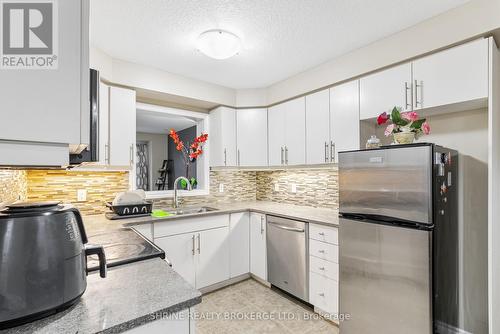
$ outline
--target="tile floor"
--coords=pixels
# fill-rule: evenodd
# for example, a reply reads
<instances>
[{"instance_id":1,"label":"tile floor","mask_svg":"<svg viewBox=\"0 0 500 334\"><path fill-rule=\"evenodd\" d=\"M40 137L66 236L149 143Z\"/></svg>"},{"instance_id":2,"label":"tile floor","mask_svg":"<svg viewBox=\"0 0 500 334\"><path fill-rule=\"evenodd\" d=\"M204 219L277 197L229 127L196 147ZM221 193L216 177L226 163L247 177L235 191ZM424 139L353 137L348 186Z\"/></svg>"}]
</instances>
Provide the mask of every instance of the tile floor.
<instances>
[{"instance_id":1,"label":"tile floor","mask_svg":"<svg viewBox=\"0 0 500 334\"><path fill-rule=\"evenodd\" d=\"M251 279L244 281L203 296L203 302L196 307L196 334L263 333L295 333L306 334L310 333L327 334L338 334L338 328L333 324L319 317L309 308L279 292L270 289Z\"/></svg>"}]
</instances>

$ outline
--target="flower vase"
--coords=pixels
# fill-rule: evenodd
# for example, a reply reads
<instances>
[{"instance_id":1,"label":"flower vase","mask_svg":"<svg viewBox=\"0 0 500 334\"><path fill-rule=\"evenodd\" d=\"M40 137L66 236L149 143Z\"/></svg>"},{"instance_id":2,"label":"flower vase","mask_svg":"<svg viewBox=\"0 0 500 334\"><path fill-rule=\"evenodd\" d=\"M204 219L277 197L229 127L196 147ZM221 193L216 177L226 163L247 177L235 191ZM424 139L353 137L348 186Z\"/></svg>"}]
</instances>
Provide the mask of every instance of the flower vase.
<instances>
[{"instance_id":1,"label":"flower vase","mask_svg":"<svg viewBox=\"0 0 500 334\"><path fill-rule=\"evenodd\" d=\"M414 142L415 138L415 133L410 131L404 131L402 132L398 132L393 134L393 138L395 143L398 144L410 144Z\"/></svg>"}]
</instances>

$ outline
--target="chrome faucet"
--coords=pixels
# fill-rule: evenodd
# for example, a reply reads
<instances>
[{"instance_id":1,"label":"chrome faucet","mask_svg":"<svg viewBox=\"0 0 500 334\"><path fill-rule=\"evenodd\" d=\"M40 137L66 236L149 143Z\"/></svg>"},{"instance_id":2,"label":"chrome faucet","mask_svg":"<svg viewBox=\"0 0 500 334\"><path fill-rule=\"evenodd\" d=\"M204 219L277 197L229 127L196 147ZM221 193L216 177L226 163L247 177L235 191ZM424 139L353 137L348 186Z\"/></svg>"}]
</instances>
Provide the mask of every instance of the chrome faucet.
<instances>
[{"instance_id":1,"label":"chrome faucet","mask_svg":"<svg viewBox=\"0 0 500 334\"><path fill-rule=\"evenodd\" d=\"M192 189L190 181L185 177L181 176L174 181L173 188L174 192L173 203L173 208L177 209L179 205L179 200L177 192L178 190L178 182L181 180L185 180L187 183L187 187L188 191L191 191Z\"/></svg>"}]
</instances>

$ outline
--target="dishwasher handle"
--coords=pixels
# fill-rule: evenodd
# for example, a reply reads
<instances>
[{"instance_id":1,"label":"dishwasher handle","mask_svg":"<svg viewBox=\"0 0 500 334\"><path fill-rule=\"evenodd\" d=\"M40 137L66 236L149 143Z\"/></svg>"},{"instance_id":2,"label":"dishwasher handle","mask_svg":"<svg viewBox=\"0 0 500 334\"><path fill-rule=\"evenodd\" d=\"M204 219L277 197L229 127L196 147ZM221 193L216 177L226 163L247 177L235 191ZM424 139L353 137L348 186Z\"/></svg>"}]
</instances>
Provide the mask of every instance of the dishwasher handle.
<instances>
[{"instance_id":1,"label":"dishwasher handle","mask_svg":"<svg viewBox=\"0 0 500 334\"><path fill-rule=\"evenodd\" d=\"M301 228L287 227L289 226L279 225L278 224L271 222L269 222L270 225L271 223L274 227L289 231L303 233L305 232L305 229Z\"/></svg>"}]
</instances>

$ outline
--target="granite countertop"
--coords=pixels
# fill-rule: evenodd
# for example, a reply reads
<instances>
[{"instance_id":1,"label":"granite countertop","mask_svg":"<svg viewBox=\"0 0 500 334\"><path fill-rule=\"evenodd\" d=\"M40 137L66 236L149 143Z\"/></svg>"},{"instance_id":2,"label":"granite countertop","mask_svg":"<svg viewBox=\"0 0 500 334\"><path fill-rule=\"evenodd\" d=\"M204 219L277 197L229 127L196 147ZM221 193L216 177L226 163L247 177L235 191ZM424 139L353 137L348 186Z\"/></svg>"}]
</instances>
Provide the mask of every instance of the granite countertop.
<instances>
[{"instance_id":1,"label":"granite countertop","mask_svg":"<svg viewBox=\"0 0 500 334\"><path fill-rule=\"evenodd\" d=\"M87 279L88 283L86 291L78 302L67 310L34 322L0 332L7 334L30 333L42 334L65 333L119 333L158 319L163 316L189 308L201 302L201 293L190 285L161 259L152 259L111 268L108 272L108 276L104 279L100 278L97 272L88 275Z\"/></svg>"},{"instance_id":2,"label":"granite countertop","mask_svg":"<svg viewBox=\"0 0 500 334\"><path fill-rule=\"evenodd\" d=\"M102 215L88 216L84 217L85 227L92 232L109 230L147 223L184 219L195 217L250 211L267 214L319 224L333 226L339 226L338 211L333 209L302 206L266 201L250 201L248 202L214 203L200 203L200 206L210 207L218 210L207 212L157 218L149 216L116 220L108 220Z\"/></svg>"}]
</instances>

